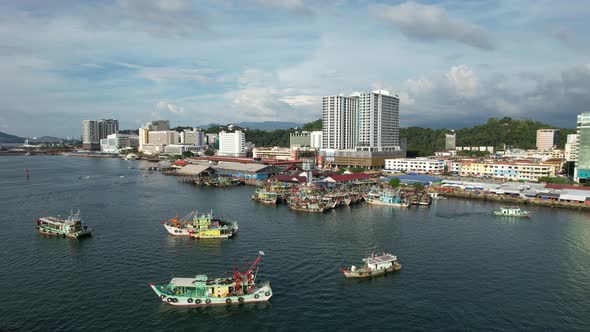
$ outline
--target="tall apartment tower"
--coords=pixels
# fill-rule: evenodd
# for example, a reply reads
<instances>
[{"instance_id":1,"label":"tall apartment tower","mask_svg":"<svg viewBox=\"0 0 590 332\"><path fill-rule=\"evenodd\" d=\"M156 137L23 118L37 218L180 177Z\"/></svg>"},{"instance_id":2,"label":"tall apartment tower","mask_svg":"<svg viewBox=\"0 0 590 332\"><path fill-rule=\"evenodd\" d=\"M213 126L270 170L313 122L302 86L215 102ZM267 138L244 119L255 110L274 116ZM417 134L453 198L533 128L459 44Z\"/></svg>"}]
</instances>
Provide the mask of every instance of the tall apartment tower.
<instances>
[{"instance_id":1,"label":"tall apartment tower","mask_svg":"<svg viewBox=\"0 0 590 332\"><path fill-rule=\"evenodd\" d=\"M357 139L355 147L356 151L372 151L376 152L387 151L392 151L398 149L400 145L399 136L399 97L390 94L388 90L376 90L371 92L357 93L350 96L358 97L358 115L356 120L358 130Z\"/></svg>"},{"instance_id":2,"label":"tall apartment tower","mask_svg":"<svg viewBox=\"0 0 590 332\"><path fill-rule=\"evenodd\" d=\"M577 142L578 138L577 134L568 134L567 137L567 141L565 145L564 154L565 160L571 162L575 162L577 159Z\"/></svg>"},{"instance_id":3,"label":"tall apartment tower","mask_svg":"<svg viewBox=\"0 0 590 332\"><path fill-rule=\"evenodd\" d=\"M110 119L103 119L99 121L98 120L98 125L99 139L104 139L108 137L106 136L113 134L118 133L119 129L119 125L118 120Z\"/></svg>"},{"instance_id":4,"label":"tall apartment tower","mask_svg":"<svg viewBox=\"0 0 590 332\"><path fill-rule=\"evenodd\" d=\"M100 142L98 126L98 121L92 120L82 120L82 137L83 149L90 150L96 150L100 149Z\"/></svg>"},{"instance_id":5,"label":"tall apartment tower","mask_svg":"<svg viewBox=\"0 0 590 332\"><path fill-rule=\"evenodd\" d=\"M357 117L358 97L352 96L336 95L338 96L331 96L323 97L322 112L322 119L323 123L322 128L322 148L327 149L354 149L357 139Z\"/></svg>"},{"instance_id":6,"label":"tall apartment tower","mask_svg":"<svg viewBox=\"0 0 590 332\"><path fill-rule=\"evenodd\" d=\"M557 146L557 139L559 130L555 129L538 129L537 134L536 145L538 150L550 150Z\"/></svg>"},{"instance_id":7,"label":"tall apartment tower","mask_svg":"<svg viewBox=\"0 0 590 332\"><path fill-rule=\"evenodd\" d=\"M577 116L577 157L575 174L575 178L578 182L583 183L590 182L590 112L584 113Z\"/></svg>"},{"instance_id":8,"label":"tall apartment tower","mask_svg":"<svg viewBox=\"0 0 590 332\"><path fill-rule=\"evenodd\" d=\"M454 150L456 147L456 134L453 130L452 132L448 133L445 134L445 149L448 150Z\"/></svg>"}]
</instances>

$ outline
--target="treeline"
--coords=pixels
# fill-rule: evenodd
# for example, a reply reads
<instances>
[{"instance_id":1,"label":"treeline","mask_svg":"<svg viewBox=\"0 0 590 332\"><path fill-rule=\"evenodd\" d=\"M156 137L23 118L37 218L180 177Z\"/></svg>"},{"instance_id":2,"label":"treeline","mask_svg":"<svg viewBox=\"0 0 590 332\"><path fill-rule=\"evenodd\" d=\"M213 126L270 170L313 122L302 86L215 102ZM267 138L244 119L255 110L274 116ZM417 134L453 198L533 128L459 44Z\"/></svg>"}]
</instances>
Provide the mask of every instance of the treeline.
<instances>
[{"instance_id":1,"label":"treeline","mask_svg":"<svg viewBox=\"0 0 590 332\"><path fill-rule=\"evenodd\" d=\"M503 149L505 144L507 148L511 148L532 149L536 148L536 133L538 129L547 128L552 128L559 129L558 147L564 148L568 134L573 134L577 131L567 128L556 128L540 122L529 120L514 120L508 117L500 118L489 118L485 124L479 125L469 128L464 128L455 130L457 137L456 146L494 146L496 150ZM410 127L406 128L400 128L400 137L407 138L407 144L408 156L424 156L433 155L435 151L444 149L445 145L445 133L450 131L447 129L435 129L416 127Z\"/></svg>"}]
</instances>

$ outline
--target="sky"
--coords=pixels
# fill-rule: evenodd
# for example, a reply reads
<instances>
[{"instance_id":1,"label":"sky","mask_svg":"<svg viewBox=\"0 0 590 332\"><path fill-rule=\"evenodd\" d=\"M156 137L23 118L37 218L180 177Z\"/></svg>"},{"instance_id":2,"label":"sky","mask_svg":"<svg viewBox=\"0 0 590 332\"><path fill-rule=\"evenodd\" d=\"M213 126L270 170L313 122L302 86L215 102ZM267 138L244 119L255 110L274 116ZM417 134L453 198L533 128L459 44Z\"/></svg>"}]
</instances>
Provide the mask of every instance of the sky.
<instances>
[{"instance_id":1,"label":"sky","mask_svg":"<svg viewBox=\"0 0 590 332\"><path fill-rule=\"evenodd\" d=\"M590 22L590 1L566 1L524 0L373 1L355 0L318 1L298 0L92 0L82 1L60 0L1 0L0 5L0 131L23 136L79 136L83 119L116 118L122 128L136 129L149 120L169 119L172 125L194 126L212 123L233 123L243 121L291 121L302 123L321 118L321 96L385 88L400 96L400 125L456 129L484 122L490 117L508 117L541 121L559 127L575 128L577 114L590 110Z\"/></svg>"}]
</instances>

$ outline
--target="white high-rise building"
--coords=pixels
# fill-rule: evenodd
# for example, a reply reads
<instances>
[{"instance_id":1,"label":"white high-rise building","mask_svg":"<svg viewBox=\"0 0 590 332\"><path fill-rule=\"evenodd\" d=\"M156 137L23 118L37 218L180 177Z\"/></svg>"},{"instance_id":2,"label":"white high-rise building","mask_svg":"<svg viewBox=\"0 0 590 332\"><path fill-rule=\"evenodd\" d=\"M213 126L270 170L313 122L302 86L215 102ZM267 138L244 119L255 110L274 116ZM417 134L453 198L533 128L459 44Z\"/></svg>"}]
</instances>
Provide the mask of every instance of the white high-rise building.
<instances>
[{"instance_id":1,"label":"white high-rise building","mask_svg":"<svg viewBox=\"0 0 590 332\"><path fill-rule=\"evenodd\" d=\"M536 142L537 150L550 150L555 147L556 147L557 143L557 139L559 130L557 129L537 129L537 135Z\"/></svg>"},{"instance_id":2,"label":"white high-rise building","mask_svg":"<svg viewBox=\"0 0 590 332\"><path fill-rule=\"evenodd\" d=\"M354 94L352 95L358 95L358 138L355 146L357 151L375 151L375 152L399 150L400 143L399 138L399 97L391 94L386 90L377 90L370 92Z\"/></svg>"},{"instance_id":3,"label":"white high-rise building","mask_svg":"<svg viewBox=\"0 0 590 332\"><path fill-rule=\"evenodd\" d=\"M445 136L445 149L448 150L454 150L456 147L456 134L453 130L452 132L446 133Z\"/></svg>"},{"instance_id":4,"label":"white high-rise building","mask_svg":"<svg viewBox=\"0 0 590 332\"><path fill-rule=\"evenodd\" d=\"M154 145L162 146L166 145L177 144L179 143L179 134L175 131L167 130L165 131L149 131L148 138L149 144Z\"/></svg>"},{"instance_id":5,"label":"white high-rise building","mask_svg":"<svg viewBox=\"0 0 590 332\"><path fill-rule=\"evenodd\" d=\"M577 159L577 141L578 137L577 134L571 134L567 135L567 141L565 145L565 147L564 156L566 161L576 161Z\"/></svg>"},{"instance_id":6,"label":"white high-rise building","mask_svg":"<svg viewBox=\"0 0 590 332\"><path fill-rule=\"evenodd\" d=\"M218 154L219 156L238 157L243 157L246 155L245 146L245 134L239 130L232 133L228 133L224 131L219 133L219 147Z\"/></svg>"},{"instance_id":7,"label":"white high-rise building","mask_svg":"<svg viewBox=\"0 0 590 332\"><path fill-rule=\"evenodd\" d=\"M358 97L352 96L336 95L338 96L329 96L323 97L323 103L322 107L323 111L322 122L323 120L322 131L322 148L327 149L353 149L357 140L357 120Z\"/></svg>"},{"instance_id":8,"label":"white high-rise building","mask_svg":"<svg viewBox=\"0 0 590 332\"><path fill-rule=\"evenodd\" d=\"M154 120L147 124L150 131L166 131L170 129L170 121L168 120Z\"/></svg>"},{"instance_id":9,"label":"white high-rise building","mask_svg":"<svg viewBox=\"0 0 590 332\"><path fill-rule=\"evenodd\" d=\"M312 131L310 135L311 136L311 140L310 147L317 149L322 149L322 136L323 132L321 131Z\"/></svg>"}]
</instances>

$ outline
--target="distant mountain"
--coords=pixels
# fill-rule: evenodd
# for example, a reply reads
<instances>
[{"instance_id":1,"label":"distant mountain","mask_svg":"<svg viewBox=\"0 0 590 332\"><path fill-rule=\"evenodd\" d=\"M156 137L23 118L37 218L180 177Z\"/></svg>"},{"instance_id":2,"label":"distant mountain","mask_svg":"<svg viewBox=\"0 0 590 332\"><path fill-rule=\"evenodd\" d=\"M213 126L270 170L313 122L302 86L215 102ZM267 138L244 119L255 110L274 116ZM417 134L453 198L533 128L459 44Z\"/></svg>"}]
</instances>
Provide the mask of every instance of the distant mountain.
<instances>
[{"instance_id":1,"label":"distant mountain","mask_svg":"<svg viewBox=\"0 0 590 332\"><path fill-rule=\"evenodd\" d=\"M7 133L0 132L0 143L23 143L25 139L26 138L16 136L16 135L7 134Z\"/></svg>"},{"instance_id":2,"label":"distant mountain","mask_svg":"<svg viewBox=\"0 0 590 332\"><path fill-rule=\"evenodd\" d=\"M243 128L256 129L268 131L276 130L281 129L285 130L297 127L297 128L301 128L304 124L292 122L270 121L266 121L262 122L241 122L233 124Z\"/></svg>"},{"instance_id":3,"label":"distant mountain","mask_svg":"<svg viewBox=\"0 0 590 332\"><path fill-rule=\"evenodd\" d=\"M265 131L282 130L290 129L295 127L300 128L304 125L300 123L291 122L271 121L265 121L263 122L244 122L230 123L235 126L243 128L263 130ZM225 127L229 124L210 123L210 124L197 126L197 128L206 129L216 126L221 126Z\"/></svg>"}]
</instances>

